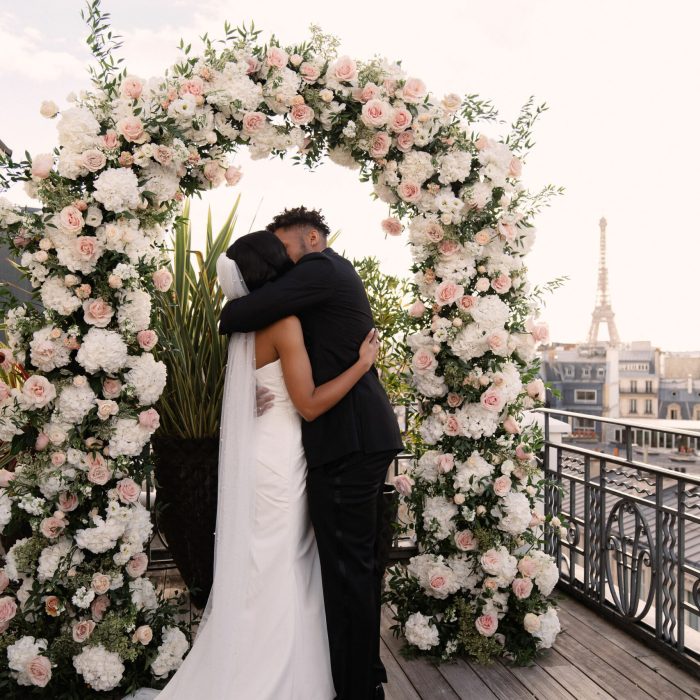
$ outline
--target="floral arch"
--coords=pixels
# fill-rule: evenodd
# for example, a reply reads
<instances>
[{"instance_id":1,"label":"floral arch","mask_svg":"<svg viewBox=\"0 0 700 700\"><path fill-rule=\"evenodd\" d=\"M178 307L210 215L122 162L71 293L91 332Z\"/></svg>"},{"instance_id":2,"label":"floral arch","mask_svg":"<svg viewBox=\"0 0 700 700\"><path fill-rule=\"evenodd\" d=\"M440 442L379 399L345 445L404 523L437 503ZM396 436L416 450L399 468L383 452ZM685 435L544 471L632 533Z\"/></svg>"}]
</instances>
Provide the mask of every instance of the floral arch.
<instances>
[{"instance_id":1,"label":"floral arch","mask_svg":"<svg viewBox=\"0 0 700 700\"><path fill-rule=\"evenodd\" d=\"M362 63L334 53L334 43L316 32L309 42L287 47L258 43L258 31L227 26L222 49L206 38L201 57L183 45L184 58L164 76L145 81L120 69L107 17L93 1L86 14L96 66L91 69L94 87L65 109L43 102L42 115L58 118L56 151L5 164L4 183L21 180L42 205L41 211L19 210L0 198L0 226L41 299L44 312L20 305L5 318L11 353L3 354L4 370L24 375L22 387L0 383L0 441L11 441L18 462L14 474L0 470L0 530L22 525L27 533L12 546L0 575L0 684L10 692L24 692L17 686L39 686L57 698L75 691L83 697L165 681L187 653L188 640L146 576L144 545L152 532L149 512L139 503L140 484L147 468L147 445L159 422L153 406L166 385L165 367L150 353L159 341L151 329L152 299L171 285L163 237L187 195L238 181L240 174L226 156L243 145L258 159L293 151L309 167L325 158L357 170L391 211L382 225L387 234L399 235L407 223L415 273L414 332L409 338L414 382L422 411L417 466L396 483L415 515L420 553L407 566L392 569L387 591L411 648L444 659L463 653L482 661L501 654L522 662L553 642L559 627L549 596L557 579L557 568L541 548L548 523L536 506L544 484L534 456L540 442L536 429L520 427L522 413L543 401L544 387L536 377L535 347L547 330L535 321L539 299L527 282L524 259L534 240L532 218L553 191L530 195L520 186L521 158L530 146L530 127L541 110L528 103L505 141L477 134L478 123L496 120L492 107L474 96L434 98L421 80L405 74L399 65L376 59Z\"/></svg>"}]
</instances>

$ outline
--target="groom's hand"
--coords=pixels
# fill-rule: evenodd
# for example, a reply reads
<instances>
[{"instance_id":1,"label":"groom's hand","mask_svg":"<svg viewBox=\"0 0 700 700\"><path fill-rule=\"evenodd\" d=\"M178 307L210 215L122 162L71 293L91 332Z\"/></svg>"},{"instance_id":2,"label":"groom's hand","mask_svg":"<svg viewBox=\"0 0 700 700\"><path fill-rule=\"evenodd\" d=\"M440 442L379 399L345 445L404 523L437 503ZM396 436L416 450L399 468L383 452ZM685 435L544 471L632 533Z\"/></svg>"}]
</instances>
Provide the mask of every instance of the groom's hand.
<instances>
[{"instance_id":1,"label":"groom's hand","mask_svg":"<svg viewBox=\"0 0 700 700\"><path fill-rule=\"evenodd\" d=\"M256 385L256 397L257 415L261 416L271 408L274 402L274 394L267 388L260 385Z\"/></svg>"}]
</instances>

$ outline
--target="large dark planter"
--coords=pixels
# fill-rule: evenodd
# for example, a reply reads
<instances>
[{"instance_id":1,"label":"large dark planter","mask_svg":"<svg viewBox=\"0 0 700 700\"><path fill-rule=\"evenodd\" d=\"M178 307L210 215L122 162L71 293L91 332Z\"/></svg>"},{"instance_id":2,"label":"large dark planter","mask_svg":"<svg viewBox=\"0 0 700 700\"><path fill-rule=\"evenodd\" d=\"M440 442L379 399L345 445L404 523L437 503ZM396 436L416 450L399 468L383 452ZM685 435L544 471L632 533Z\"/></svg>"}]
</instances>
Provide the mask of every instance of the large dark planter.
<instances>
[{"instance_id":1,"label":"large dark planter","mask_svg":"<svg viewBox=\"0 0 700 700\"><path fill-rule=\"evenodd\" d=\"M214 550L214 534L216 522L219 438L187 439L168 437L153 437L157 492L155 505L157 527L189 590L192 602L201 609L205 604L212 586Z\"/></svg>"}]
</instances>

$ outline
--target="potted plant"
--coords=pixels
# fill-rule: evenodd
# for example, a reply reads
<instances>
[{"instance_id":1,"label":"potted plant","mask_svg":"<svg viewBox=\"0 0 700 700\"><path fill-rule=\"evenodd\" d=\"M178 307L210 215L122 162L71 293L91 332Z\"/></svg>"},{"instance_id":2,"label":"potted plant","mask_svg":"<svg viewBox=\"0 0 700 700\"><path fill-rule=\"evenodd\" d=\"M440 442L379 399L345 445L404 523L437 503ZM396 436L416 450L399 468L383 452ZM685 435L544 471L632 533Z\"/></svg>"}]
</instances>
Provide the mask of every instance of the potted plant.
<instances>
[{"instance_id":1,"label":"potted plant","mask_svg":"<svg viewBox=\"0 0 700 700\"><path fill-rule=\"evenodd\" d=\"M160 341L156 357L167 365L168 383L157 407L161 417L160 427L153 439L156 486L156 519L159 530L189 590L192 602L199 607L204 606L212 584L215 521L216 517L219 428L227 354L227 338L218 334L218 322L224 299L216 277L216 260L229 246L236 222L238 198L219 233L213 235L211 211L207 219L205 252L191 249L192 233L188 201L174 228L171 270L174 280L170 292L157 301L155 329Z\"/></svg>"}]
</instances>

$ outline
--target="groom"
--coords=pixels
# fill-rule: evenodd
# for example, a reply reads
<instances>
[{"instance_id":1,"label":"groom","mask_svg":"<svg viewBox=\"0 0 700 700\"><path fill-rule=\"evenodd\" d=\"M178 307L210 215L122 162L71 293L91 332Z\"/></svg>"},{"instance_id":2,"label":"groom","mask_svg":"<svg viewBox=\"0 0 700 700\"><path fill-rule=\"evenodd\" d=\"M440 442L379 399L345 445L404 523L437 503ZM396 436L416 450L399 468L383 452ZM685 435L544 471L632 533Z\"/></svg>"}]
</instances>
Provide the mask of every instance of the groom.
<instances>
[{"instance_id":1,"label":"groom","mask_svg":"<svg viewBox=\"0 0 700 700\"><path fill-rule=\"evenodd\" d=\"M373 367L337 405L312 422L302 422L302 437L308 464L307 487L310 513L319 549L333 677L338 700L371 700L384 697L382 684L388 679L379 655L380 604L382 568L378 555L383 485L389 465L402 446L397 420ZM330 231L320 212L300 207L283 211L267 228L278 236L296 265L289 273L246 296L228 302L223 309L219 326L221 334L256 331L292 314L300 318L316 386L340 374L354 363L361 343L374 324L366 292L351 263L326 246Z\"/></svg>"}]
</instances>

